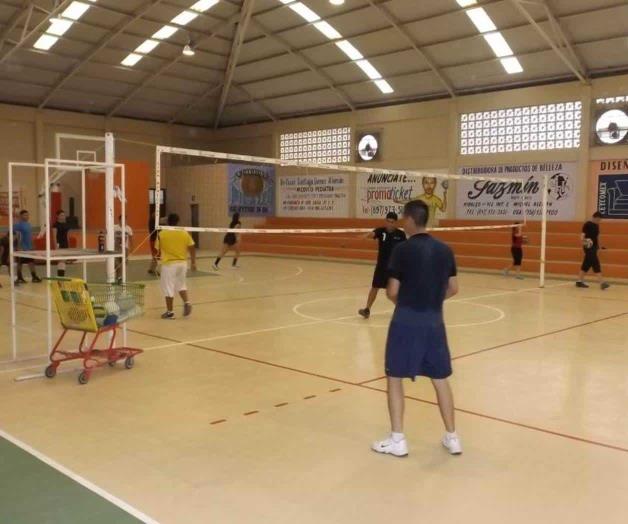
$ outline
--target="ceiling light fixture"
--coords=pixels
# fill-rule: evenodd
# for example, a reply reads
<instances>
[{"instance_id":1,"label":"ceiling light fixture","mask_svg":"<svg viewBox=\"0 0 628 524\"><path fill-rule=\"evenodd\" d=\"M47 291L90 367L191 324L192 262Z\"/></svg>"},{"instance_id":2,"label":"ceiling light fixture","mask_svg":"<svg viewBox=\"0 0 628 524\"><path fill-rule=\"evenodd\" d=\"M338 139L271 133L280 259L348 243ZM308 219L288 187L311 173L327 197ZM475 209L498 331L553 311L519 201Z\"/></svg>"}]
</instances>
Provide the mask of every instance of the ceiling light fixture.
<instances>
[{"instance_id":1,"label":"ceiling light fixture","mask_svg":"<svg viewBox=\"0 0 628 524\"><path fill-rule=\"evenodd\" d=\"M477 4L477 0L457 0L457 2L460 6L464 8L473 5Z\"/></svg>"},{"instance_id":2,"label":"ceiling light fixture","mask_svg":"<svg viewBox=\"0 0 628 524\"><path fill-rule=\"evenodd\" d=\"M343 5L345 2L345 0L329 0L330 4L337 6Z\"/></svg>"},{"instance_id":3,"label":"ceiling light fixture","mask_svg":"<svg viewBox=\"0 0 628 524\"><path fill-rule=\"evenodd\" d=\"M198 0L190 7L182 11L172 19L170 23L163 26L153 34L151 38L146 40L124 59L121 63L126 66L133 66L139 62L143 57L153 51L161 42L170 38L181 29L179 26L185 26L191 22L203 13L219 3L219 0ZM185 56L193 56L195 53L194 45L189 38L188 43L183 47L182 52ZM92 2L97 0L88 0Z\"/></svg>"}]
</instances>

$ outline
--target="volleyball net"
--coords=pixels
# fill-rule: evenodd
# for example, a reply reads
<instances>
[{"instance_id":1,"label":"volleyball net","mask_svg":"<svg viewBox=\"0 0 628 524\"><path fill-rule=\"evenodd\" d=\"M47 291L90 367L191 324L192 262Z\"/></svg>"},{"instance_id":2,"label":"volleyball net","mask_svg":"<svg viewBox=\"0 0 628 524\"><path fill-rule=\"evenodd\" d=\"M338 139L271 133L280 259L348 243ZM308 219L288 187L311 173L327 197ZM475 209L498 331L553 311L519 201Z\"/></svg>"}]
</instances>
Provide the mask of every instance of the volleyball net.
<instances>
[{"instance_id":1,"label":"volleyball net","mask_svg":"<svg viewBox=\"0 0 628 524\"><path fill-rule=\"evenodd\" d=\"M534 220L534 272L539 272L544 283L547 206L547 179L535 182L529 175L484 176L401 169L376 168L336 163L332 154L318 162L281 159L166 146L157 146L155 162L155 192L157 204L155 208L157 229L181 229L200 235L222 235L230 233L245 235L247 245L279 244L278 238L292 236L288 244L301 246L294 249L295 254L303 253L315 237L349 237L371 233L377 224L383 224L387 214L392 211L401 216L405 203L414 200L424 200L430 211L428 230L448 241L455 240L462 252L469 252L468 243L478 243L479 237L473 240L473 234L485 234L488 243L498 245L508 258L512 229L518 227L526 228ZM178 226L167 226L162 214L176 212L182 220ZM243 218L239 228L229 228L229 217L238 212ZM468 209L465 219L459 220L453 217L461 209ZM347 253L351 254L352 242L345 242Z\"/></svg>"}]
</instances>

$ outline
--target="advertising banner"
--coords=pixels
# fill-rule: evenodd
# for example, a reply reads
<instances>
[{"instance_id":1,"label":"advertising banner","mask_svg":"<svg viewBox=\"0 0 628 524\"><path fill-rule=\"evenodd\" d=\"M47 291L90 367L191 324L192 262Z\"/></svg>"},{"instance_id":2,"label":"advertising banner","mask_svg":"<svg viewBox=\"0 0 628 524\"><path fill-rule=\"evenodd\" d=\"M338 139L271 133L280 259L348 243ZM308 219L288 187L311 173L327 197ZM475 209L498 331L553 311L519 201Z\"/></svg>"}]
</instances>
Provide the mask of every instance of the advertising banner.
<instances>
[{"instance_id":1,"label":"advertising banner","mask_svg":"<svg viewBox=\"0 0 628 524\"><path fill-rule=\"evenodd\" d=\"M628 160L607 160L592 163L593 186L597 191L596 196L597 209L605 219L628 219Z\"/></svg>"},{"instance_id":2,"label":"advertising banner","mask_svg":"<svg viewBox=\"0 0 628 524\"><path fill-rule=\"evenodd\" d=\"M542 162L536 163L461 167L459 173L463 175L476 176L489 176L505 178L511 177L523 180L523 184L494 181L456 181L456 219L490 220L522 220L525 212L528 220L540 220L542 211L543 183L544 175L549 175L548 202L548 220L561 221L574 220L576 212L576 184L577 162Z\"/></svg>"},{"instance_id":3,"label":"advertising banner","mask_svg":"<svg viewBox=\"0 0 628 524\"><path fill-rule=\"evenodd\" d=\"M424 201L430 209L430 219L428 226L436 225L439 217L444 217L447 212L449 181L427 176L421 177L406 175L375 174L357 173L357 193L356 210L358 218L382 218L389 212L395 212L400 216L407 201L418 199Z\"/></svg>"},{"instance_id":4,"label":"advertising banner","mask_svg":"<svg viewBox=\"0 0 628 524\"><path fill-rule=\"evenodd\" d=\"M345 218L349 216L349 176L345 174L323 174L319 175L292 176L284 175L278 177L278 190L277 215L287 217L308 217Z\"/></svg>"}]
</instances>

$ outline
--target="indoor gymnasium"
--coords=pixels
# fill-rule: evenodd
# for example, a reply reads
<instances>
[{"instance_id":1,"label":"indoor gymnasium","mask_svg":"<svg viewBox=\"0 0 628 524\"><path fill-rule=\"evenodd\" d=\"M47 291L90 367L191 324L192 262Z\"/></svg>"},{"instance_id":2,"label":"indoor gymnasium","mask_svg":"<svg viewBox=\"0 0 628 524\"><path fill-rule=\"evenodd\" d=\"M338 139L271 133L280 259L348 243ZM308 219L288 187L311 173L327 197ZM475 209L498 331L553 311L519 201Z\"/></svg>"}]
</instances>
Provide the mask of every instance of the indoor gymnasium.
<instances>
[{"instance_id":1,"label":"indoor gymnasium","mask_svg":"<svg viewBox=\"0 0 628 524\"><path fill-rule=\"evenodd\" d=\"M0 524L260 524L373 524L383 522L514 524L625 524L628 520L628 6L626 0L0 0Z\"/></svg>"}]
</instances>

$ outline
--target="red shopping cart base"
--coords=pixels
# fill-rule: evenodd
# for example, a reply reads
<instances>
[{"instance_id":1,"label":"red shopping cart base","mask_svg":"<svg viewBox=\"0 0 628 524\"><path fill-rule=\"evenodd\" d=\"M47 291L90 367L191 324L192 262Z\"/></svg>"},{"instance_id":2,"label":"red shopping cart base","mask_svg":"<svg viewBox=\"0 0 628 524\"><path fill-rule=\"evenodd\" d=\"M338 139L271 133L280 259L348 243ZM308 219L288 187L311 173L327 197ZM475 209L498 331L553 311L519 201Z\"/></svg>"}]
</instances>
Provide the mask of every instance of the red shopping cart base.
<instances>
[{"instance_id":1,"label":"red shopping cart base","mask_svg":"<svg viewBox=\"0 0 628 524\"><path fill-rule=\"evenodd\" d=\"M94 369L107 365L113 367L118 361L124 361L125 369L131 369L134 365L134 357L144 351L140 349L127 347L114 347L117 334L120 327L118 323L100 328L94 335L90 343L86 345L87 332L83 332L77 350L60 350L59 346L70 329L64 329L57 341L50 355L50 363L45 370L45 376L49 378L55 378L59 365L63 362L78 360L83 360L83 369L78 378L79 384L87 384ZM110 340L106 349L99 349L95 346L102 334L110 334Z\"/></svg>"}]
</instances>

